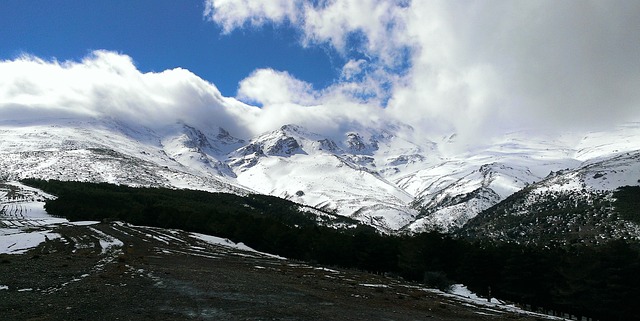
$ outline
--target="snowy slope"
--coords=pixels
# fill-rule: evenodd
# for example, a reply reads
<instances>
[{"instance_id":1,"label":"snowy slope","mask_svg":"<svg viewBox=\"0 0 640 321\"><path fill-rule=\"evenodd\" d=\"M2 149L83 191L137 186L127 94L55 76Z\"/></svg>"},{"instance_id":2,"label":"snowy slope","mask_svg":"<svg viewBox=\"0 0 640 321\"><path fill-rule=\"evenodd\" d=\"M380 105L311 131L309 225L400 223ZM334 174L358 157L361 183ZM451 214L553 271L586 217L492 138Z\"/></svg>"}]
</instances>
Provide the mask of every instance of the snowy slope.
<instances>
[{"instance_id":1,"label":"snowy slope","mask_svg":"<svg viewBox=\"0 0 640 321\"><path fill-rule=\"evenodd\" d=\"M616 155L639 150L640 148L640 123L629 123L615 127L611 130L605 131L593 132L581 137L578 143L575 147L576 151L574 157L579 160L587 162L594 162L601 158L607 158Z\"/></svg>"},{"instance_id":2,"label":"snowy slope","mask_svg":"<svg viewBox=\"0 0 640 321\"><path fill-rule=\"evenodd\" d=\"M578 166L581 162L572 158L573 152L563 141L545 138L529 139L530 133L523 132L507 135L500 140L474 152L451 156L441 162L398 178L395 183L416 197L415 204L421 210L417 220L403 228L409 231L416 232L435 229L448 230L461 226L482 211L498 203L517 191L537 181L541 180L553 170ZM448 144L445 140L442 144Z\"/></svg>"},{"instance_id":3,"label":"snowy slope","mask_svg":"<svg viewBox=\"0 0 640 321\"><path fill-rule=\"evenodd\" d=\"M105 182L138 186L155 186L189 188L240 193L244 193L248 190L236 185L225 177L214 173L206 173L188 163L184 164L168 155L164 149L159 134L147 128L128 125L108 120L56 120L47 122L11 123L5 122L0 124L0 178L13 180L30 177L35 178Z\"/></svg>"},{"instance_id":4,"label":"snowy slope","mask_svg":"<svg viewBox=\"0 0 640 321\"><path fill-rule=\"evenodd\" d=\"M533 191L537 193L544 193L550 191L554 192L587 191L611 191L623 186L629 186L640 185L640 150L620 154L606 158L600 158L596 161L588 161L573 169L568 169L555 172L538 185L534 186Z\"/></svg>"}]
</instances>

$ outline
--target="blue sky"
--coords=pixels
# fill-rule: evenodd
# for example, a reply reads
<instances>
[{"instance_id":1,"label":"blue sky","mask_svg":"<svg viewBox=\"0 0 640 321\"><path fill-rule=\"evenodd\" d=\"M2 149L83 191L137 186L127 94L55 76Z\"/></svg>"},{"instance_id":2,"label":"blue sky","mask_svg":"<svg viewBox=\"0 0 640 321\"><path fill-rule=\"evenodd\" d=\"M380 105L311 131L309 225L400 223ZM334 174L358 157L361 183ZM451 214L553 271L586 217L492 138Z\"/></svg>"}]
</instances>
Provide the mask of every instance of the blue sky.
<instances>
[{"instance_id":1,"label":"blue sky","mask_svg":"<svg viewBox=\"0 0 640 321\"><path fill-rule=\"evenodd\" d=\"M130 55L141 71L160 71L177 67L186 68L204 79L215 84L224 96L235 96L239 81L258 68L272 68L276 70L285 70L295 77L311 83L316 88L323 88L336 81L345 61L329 45L304 47L299 44L300 33L293 28L265 26L234 31L224 36L219 25L203 17L204 2L200 0L108 0L64 0L42 1L2 0L0 4L0 60L13 59L22 54L31 54L46 60L55 58L60 61L81 59L93 50L104 49Z\"/></svg>"},{"instance_id":2,"label":"blue sky","mask_svg":"<svg viewBox=\"0 0 640 321\"><path fill-rule=\"evenodd\" d=\"M15 115L40 108L50 112L75 109L91 115L108 114L145 115L161 107L165 115L210 114L209 119L224 119L238 129L259 133L291 122L323 129L347 128L356 122L364 127L380 121L399 121L413 126L420 135L456 134L479 142L492 135L525 128L543 131L573 129L590 131L640 119L640 1L613 1L497 0L488 1L440 0L99 0L4 0L0 2L0 108ZM201 80L214 84L227 99L217 99L216 91Z\"/></svg>"}]
</instances>

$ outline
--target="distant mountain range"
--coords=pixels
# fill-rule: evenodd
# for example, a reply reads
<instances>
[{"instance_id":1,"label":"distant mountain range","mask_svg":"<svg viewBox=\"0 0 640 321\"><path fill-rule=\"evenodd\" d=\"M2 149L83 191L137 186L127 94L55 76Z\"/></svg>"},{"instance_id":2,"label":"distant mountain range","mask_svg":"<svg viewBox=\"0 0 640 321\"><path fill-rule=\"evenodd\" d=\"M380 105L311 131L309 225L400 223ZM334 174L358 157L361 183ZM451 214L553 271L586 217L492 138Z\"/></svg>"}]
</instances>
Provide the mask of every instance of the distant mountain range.
<instances>
[{"instance_id":1,"label":"distant mountain range","mask_svg":"<svg viewBox=\"0 0 640 321\"><path fill-rule=\"evenodd\" d=\"M433 139L418 136L410 126L391 121L375 128L357 124L334 136L323 136L293 124L247 139L236 138L224 128L196 126L182 122L156 128L135 125L107 118L90 119L52 119L37 121L0 121L0 180L35 178L115 183L136 186L155 186L196 189L244 194L255 193L273 195L354 219L388 233L422 232L432 230L455 231L473 219L474 232L501 237L500 231L489 231L491 224L477 222L484 217L497 217L495 207L507 198L511 205L508 216L528 211L530 205L554 195L581 195L585 200L597 194L609 198L618 187L640 185L640 124L632 123L603 132L594 132L582 137L567 135L542 137L525 132L512 133L482 146L451 152L459 144L455 135ZM626 236L640 237L637 223L625 221ZM523 197L514 203L515 196Z\"/></svg>"}]
</instances>

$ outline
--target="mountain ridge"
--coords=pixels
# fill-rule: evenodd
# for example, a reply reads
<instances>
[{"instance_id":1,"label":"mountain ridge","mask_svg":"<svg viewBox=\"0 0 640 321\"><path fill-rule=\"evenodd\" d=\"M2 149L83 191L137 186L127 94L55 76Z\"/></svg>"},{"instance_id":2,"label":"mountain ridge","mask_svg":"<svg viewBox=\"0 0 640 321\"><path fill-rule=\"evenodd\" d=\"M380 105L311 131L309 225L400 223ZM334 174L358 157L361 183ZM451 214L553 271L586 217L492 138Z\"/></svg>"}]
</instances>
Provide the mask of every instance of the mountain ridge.
<instances>
[{"instance_id":1,"label":"mountain ridge","mask_svg":"<svg viewBox=\"0 0 640 321\"><path fill-rule=\"evenodd\" d=\"M525 132L509 134L472 152L447 153L455 138L418 139L410 126L390 122L375 129L356 124L339 135L327 136L311 132L300 125L290 124L247 140L235 137L223 127L196 126L183 122L152 128L105 118L87 119L54 119L29 122L0 121L1 177L7 179L37 178L105 182L129 185L197 189L241 194L254 193L273 195L356 219L386 233L409 233L433 230L450 231L461 227L478 214L526 187L546 180L548 186L578 190L588 185L595 189L614 190L620 186L640 184L639 150L640 124L630 123L606 132L593 132L572 142L564 137L537 138ZM569 173L555 180L558 172Z\"/></svg>"}]
</instances>

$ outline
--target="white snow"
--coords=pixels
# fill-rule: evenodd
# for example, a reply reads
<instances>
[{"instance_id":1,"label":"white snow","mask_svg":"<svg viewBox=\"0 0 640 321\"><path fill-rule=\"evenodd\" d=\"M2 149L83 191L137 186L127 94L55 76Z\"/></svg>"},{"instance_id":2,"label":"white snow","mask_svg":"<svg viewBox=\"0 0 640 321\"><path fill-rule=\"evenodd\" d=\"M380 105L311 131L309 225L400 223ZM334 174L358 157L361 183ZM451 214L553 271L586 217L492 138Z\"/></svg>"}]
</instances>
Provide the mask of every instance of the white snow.
<instances>
[{"instance_id":1,"label":"white snow","mask_svg":"<svg viewBox=\"0 0 640 321\"><path fill-rule=\"evenodd\" d=\"M67 224L78 226L86 226L98 224L101 223L98 221L75 221L71 222L67 222Z\"/></svg>"},{"instance_id":2,"label":"white snow","mask_svg":"<svg viewBox=\"0 0 640 321\"><path fill-rule=\"evenodd\" d=\"M89 229L100 237L99 242L101 246L103 254L108 252L114 248L120 248L124 245L122 241L103 232L95 228L89 227Z\"/></svg>"},{"instance_id":3,"label":"white snow","mask_svg":"<svg viewBox=\"0 0 640 321\"><path fill-rule=\"evenodd\" d=\"M252 248L247 246L241 242L239 243L235 243L227 239L222 238L198 233L189 233L191 237L198 239L212 245L221 246L243 251L256 253L261 255L284 260L285 258L279 256L261 252L257 251Z\"/></svg>"},{"instance_id":4,"label":"white snow","mask_svg":"<svg viewBox=\"0 0 640 321\"><path fill-rule=\"evenodd\" d=\"M389 288L389 286L384 284L373 284L363 283L358 285L366 287L381 288Z\"/></svg>"},{"instance_id":5,"label":"white snow","mask_svg":"<svg viewBox=\"0 0 640 321\"><path fill-rule=\"evenodd\" d=\"M332 273L340 273L340 272L336 270L323 267L317 267L313 269L318 270L329 272Z\"/></svg>"},{"instance_id":6,"label":"white snow","mask_svg":"<svg viewBox=\"0 0 640 321\"><path fill-rule=\"evenodd\" d=\"M35 231L31 232L18 229L12 229L2 228L0 231L0 254L21 254L37 246L48 239L50 240L62 237L58 234L47 231Z\"/></svg>"},{"instance_id":7,"label":"white snow","mask_svg":"<svg viewBox=\"0 0 640 321\"><path fill-rule=\"evenodd\" d=\"M485 308L485 311L499 313L506 311L535 316L542 316L546 319L557 320L570 320L564 318L551 316L521 309L512 304L508 304L492 297L491 300L481 297L467 289L467 287L461 284L455 284L449 292L443 292L438 290L428 289L423 289L423 290L454 298L464 302L472 304L471 306L480 306Z\"/></svg>"},{"instance_id":8,"label":"white snow","mask_svg":"<svg viewBox=\"0 0 640 321\"><path fill-rule=\"evenodd\" d=\"M461 284L456 284L454 285L453 285L450 291L447 292L451 293L451 294L466 298L477 303L483 304L488 303L492 301L498 302L495 298L491 298L491 301L486 298L482 298L478 296L474 293L470 291L467 287Z\"/></svg>"}]
</instances>

